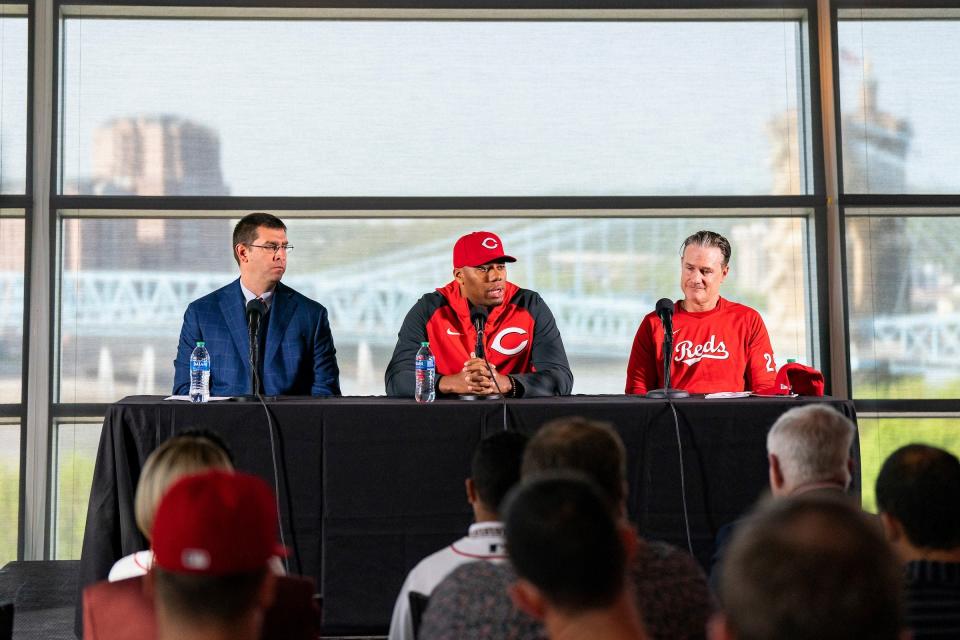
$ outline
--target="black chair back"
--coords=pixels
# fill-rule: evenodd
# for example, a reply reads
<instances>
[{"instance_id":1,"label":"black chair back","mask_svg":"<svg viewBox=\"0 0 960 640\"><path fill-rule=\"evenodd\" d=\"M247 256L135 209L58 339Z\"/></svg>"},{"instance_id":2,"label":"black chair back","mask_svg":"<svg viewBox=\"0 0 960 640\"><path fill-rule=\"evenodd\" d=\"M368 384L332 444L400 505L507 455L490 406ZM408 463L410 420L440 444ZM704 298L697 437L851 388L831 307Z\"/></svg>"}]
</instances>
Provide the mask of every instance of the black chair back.
<instances>
[{"instance_id":1,"label":"black chair back","mask_svg":"<svg viewBox=\"0 0 960 640\"><path fill-rule=\"evenodd\" d=\"M0 603L0 640L12 640L13 634L14 610L14 606L13 602Z\"/></svg>"},{"instance_id":2,"label":"black chair back","mask_svg":"<svg viewBox=\"0 0 960 640\"><path fill-rule=\"evenodd\" d=\"M429 596L417 592L411 591L408 596L409 600L410 611L414 637L414 640L418 638L422 619L429 602Z\"/></svg>"}]
</instances>

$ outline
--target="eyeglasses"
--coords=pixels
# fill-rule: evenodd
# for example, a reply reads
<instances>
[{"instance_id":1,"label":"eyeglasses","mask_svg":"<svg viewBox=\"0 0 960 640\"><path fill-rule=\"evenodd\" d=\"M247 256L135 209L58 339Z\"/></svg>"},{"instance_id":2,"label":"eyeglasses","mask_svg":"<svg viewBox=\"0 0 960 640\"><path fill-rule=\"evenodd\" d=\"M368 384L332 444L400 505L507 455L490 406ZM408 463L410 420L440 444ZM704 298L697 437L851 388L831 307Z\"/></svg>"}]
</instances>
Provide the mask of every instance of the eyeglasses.
<instances>
[{"instance_id":1,"label":"eyeglasses","mask_svg":"<svg viewBox=\"0 0 960 640\"><path fill-rule=\"evenodd\" d=\"M287 253L288 253L295 248L291 245L286 244L280 245L269 243L264 245L248 244L246 245L250 247L260 248L271 251L276 255L282 250Z\"/></svg>"}]
</instances>

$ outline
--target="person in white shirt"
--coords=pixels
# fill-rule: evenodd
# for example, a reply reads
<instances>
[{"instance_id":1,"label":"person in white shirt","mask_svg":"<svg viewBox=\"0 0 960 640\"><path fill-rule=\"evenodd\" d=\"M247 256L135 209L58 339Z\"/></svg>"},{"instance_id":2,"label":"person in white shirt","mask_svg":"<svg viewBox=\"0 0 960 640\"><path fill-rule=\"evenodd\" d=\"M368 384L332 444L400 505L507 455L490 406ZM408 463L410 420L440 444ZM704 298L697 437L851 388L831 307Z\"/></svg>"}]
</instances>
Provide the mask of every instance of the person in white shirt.
<instances>
[{"instance_id":1,"label":"person in white shirt","mask_svg":"<svg viewBox=\"0 0 960 640\"><path fill-rule=\"evenodd\" d=\"M413 592L429 596L437 585L451 572L462 564L474 561L504 562L507 558L504 542L503 526L499 516L500 504L508 492L519 480L523 451L527 441L525 436L512 432L502 432L482 440L473 454L471 476L465 480L467 498L473 509L475 522L470 527L467 535L445 548L423 559L411 570L401 588L394 608L389 633L389 640L414 640L414 630L408 595Z\"/></svg>"}]
</instances>

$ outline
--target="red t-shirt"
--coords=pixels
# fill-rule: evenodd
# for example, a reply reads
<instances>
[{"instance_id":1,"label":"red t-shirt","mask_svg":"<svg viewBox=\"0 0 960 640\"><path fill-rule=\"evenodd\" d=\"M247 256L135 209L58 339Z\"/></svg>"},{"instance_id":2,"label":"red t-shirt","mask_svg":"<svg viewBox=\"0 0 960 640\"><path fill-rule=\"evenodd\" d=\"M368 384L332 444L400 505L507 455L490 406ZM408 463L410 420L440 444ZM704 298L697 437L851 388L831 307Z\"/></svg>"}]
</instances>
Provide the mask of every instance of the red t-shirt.
<instances>
[{"instance_id":1,"label":"red t-shirt","mask_svg":"<svg viewBox=\"0 0 960 640\"><path fill-rule=\"evenodd\" d=\"M674 349L670 386L693 393L710 393L726 391L741 391L772 392L777 370L767 330L758 312L749 307L720 298L715 308L705 312L686 312L677 301L673 317ZM635 337L627 369L626 394L643 394L652 389L663 387L663 326L656 313L652 312L643 318Z\"/></svg>"}]
</instances>

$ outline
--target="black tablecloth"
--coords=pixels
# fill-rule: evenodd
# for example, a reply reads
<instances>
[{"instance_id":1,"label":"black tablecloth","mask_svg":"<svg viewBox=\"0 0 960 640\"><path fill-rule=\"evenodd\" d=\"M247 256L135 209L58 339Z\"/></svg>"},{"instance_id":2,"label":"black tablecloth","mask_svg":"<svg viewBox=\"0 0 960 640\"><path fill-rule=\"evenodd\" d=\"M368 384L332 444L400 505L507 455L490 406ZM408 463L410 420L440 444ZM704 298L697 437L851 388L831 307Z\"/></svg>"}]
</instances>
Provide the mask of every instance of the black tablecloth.
<instances>
[{"instance_id":1,"label":"black tablecloth","mask_svg":"<svg viewBox=\"0 0 960 640\"><path fill-rule=\"evenodd\" d=\"M578 396L557 398L477 402L442 400L429 405L388 398L280 399L267 403L274 426L284 540L296 552L290 568L316 578L322 594L325 633L376 633L386 629L395 597L407 572L418 560L464 534L472 516L464 495L463 480L468 476L472 451L481 438L506 427L530 434L551 418L576 415L612 422L625 443L628 457L629 515L643 535L686 547L679 449L673 411L667 401L618 396ZM260 404L227 402L196 405L150 397L129 397L111 406L106 414L94 475L80 565L80 585L103 579L116 559L147 546L134 521L133 494L144 460L159 443L182 430L202 427L218 432L231 447L238 468L274 482L270 433L264 408ZM789 408L812 402L827 402L855 420L853 403L829 398L757 398L710 400L692 398L674 401L682 449L687 511L695 556L705 565L712 554L715 531L747 510L767 487L766 432L777 417Z\"/></svg>"}]
</instances>

